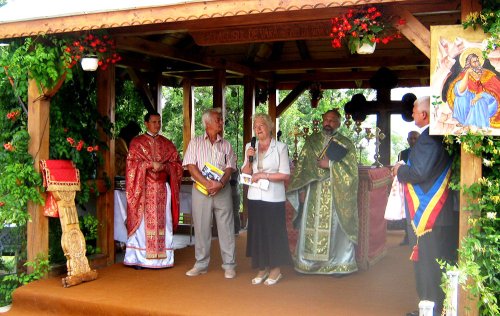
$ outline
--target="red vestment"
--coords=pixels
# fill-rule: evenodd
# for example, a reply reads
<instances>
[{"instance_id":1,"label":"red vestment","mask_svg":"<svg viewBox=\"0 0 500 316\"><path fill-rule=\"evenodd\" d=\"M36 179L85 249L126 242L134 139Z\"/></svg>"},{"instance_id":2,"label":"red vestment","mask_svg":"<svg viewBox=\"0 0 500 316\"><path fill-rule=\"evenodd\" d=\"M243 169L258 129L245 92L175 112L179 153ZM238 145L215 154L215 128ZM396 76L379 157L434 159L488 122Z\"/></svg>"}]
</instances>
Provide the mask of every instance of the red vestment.
<instances>
[{"instance_id":1,"label":"red vestment","mask_svg":"<svg viewBox=\"0 0 500 316\"><path fill-rule=\"evenodd\" d=\"M127 231L129 238L136 231L144 218L146 237L146 258L165 258L165 230L166 220L165 216L166 200L166 188L165 184L168 180L171 190L171 205L173 230L177 227L179 216L179 193L182 174L182 165L175 145L168 139L160 135L153 137L145 133L133 139L130 144L129 152L127 157L126 174L127 218ZM158 171L153 171L153 162L160 162L164 166Z\"/></svg>"}]
</instances>

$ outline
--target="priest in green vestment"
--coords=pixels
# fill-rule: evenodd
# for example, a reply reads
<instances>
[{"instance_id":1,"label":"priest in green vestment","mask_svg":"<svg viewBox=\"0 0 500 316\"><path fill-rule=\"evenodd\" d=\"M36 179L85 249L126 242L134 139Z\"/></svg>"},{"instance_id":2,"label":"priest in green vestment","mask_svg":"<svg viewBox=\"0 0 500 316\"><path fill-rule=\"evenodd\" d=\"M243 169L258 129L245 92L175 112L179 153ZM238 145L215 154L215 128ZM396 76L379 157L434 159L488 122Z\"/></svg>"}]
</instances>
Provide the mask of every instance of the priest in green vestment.
<instances>
[{"instance_id":1,"label":"priest in green vestment","mask_svg":"<svg viewBox=\"0 0 500 316\"><path fill-rule=\"evenodd\" d=\"M358 168L355 147L351 140L338 132L341 122L341 114L335 109L326 112L323 116L322 131L311 135L307 138L297 161L287 192L288 199L296 211L294 223L298 228L299 232L297 246L294 258L295 270L302 273L313 274L347 274L357 271L357 266L355 258L355 248L358 236L358 213L357 202L358 180Z\"/></svg>"}]
</instances>

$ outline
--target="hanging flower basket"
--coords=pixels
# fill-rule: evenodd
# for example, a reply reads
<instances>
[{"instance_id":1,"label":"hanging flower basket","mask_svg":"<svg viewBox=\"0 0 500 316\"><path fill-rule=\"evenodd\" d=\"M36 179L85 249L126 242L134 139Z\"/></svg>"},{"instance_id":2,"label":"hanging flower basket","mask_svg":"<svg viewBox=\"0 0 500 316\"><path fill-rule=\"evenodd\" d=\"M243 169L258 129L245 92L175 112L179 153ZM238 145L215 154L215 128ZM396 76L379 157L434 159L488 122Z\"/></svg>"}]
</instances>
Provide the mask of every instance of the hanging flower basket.
<instances>
[{"instance_id":1,"label":"hanging flower basket","mask_svg":"<svg viewBox=\"0 0 500 316\"><path fill-rule=\"evenodd\" d=\"M406 22L403 18L394 23L395 17L388 15L384 15L376 6L369 6L349 10L341 16L331 18L332 25L330 34L332 47L337 48L341 47L344 41L352 54L356 53L358 48L364 44L368 44L381 43L385 44L397 38L401 38L401 34L396 26L403 26Z\"/></svg>"},{"instance_id":2,"label":"hanging flower basket","mask_svg":"<svg viewBox=\"0 0 500 316\"><path fill-rule=\"evenodd\" d=\"M109 64L114 64L122 59L121 57L116 51L115 41L106 34L99 34L90 34L84 35L75 39L70 43L66 44L65 52L68 54L68 63L67 67L71 68L80 61L84 70L93 71L99 68L105 71ZM88 57L94 57L91 62ZM97 66L95 66L95 62L97 62Z\"/></svg>"},{"instance_id":3,"label":"hanging flower basket","mask_svg":"<svg viewBox=\"0 0 500 316\"><path fill-rule=\"evenodd\" d=\"M356 51L357 54L370 54L374 53L376 47L376 43L364 43L360 45L358 44Z\"/></svg>"},{"instance_id":4,"label":"hanging flower basket","mask_svg":"<svg viewBox=\"0 0 500 316\"><path fill-rule=\"evenodd\" d=\"M82 57L81 62L82 69L85 71L96 71L98 67L98 60L97 56L84 56L86 57Z\"/></svg>"}]
</instances>

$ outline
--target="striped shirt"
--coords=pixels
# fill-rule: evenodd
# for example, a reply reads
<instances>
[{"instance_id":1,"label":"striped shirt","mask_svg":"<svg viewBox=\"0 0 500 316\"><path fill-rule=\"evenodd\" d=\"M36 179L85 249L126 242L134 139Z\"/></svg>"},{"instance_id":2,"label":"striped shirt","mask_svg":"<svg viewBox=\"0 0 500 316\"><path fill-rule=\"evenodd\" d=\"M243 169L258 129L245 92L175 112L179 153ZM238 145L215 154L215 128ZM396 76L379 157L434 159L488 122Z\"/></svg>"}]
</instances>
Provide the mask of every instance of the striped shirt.
<instances>
[{"instance_id":1,"label":"striped shirt","mask_svg":"<svg viewBox=\"0 0 500 316\"><path fill-rule=\"evenodd\" d=\"M183 167L192 164L197 166L200 172L207 161L223 171L228 168L236 169L236 157L231 145L228 141L217 135L217 140L212 144L209 139L207 134L205 131L204 135L199 136L192 139L187 148L183 161Z\"/></svg>"}]
</instances>

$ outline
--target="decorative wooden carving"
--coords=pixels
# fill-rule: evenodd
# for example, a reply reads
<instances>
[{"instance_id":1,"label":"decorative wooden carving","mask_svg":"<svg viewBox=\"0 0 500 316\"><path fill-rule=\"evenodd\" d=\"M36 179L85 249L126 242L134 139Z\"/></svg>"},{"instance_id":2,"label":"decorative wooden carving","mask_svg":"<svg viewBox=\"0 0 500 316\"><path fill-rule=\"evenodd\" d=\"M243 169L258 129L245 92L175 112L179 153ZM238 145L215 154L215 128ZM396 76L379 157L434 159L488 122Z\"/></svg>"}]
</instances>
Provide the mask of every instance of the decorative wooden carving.
<instances>
[{"instance_id":1,"label":"decorative wooden carving","mask_svg":"<svg viewBox=\"0 0 500 316\"><path fill-rule=\"evenodd\" d=\"M43 183L46 188L47 194L45 205L44 214L51 217L59 217L62 229L61 244L64 254L67 259L67 272L68 276L62 279L62 283L64 287L69 287L87 281L96 280L98 271L90 269L86 253L86 245L84 236L80 230L77 212L75 202L76 191L80 191L80 180L79 171L75 166L72 161L66 160L41 160L40 163L43 179Z\"/></svg>"},{"instance_id":2,"label":"decorative wooden carving","mask_svg":"<svg viewBox=\"0 0 500 316\"><path fill-rule=\"evenodd\" d=\"M203 46L225 44L245 43L252 42L268 42L289 40L312 39L325 39L329 38L330 30L330 20L323 21L313 21L270 25L250 26L234 27L226 29L218 29L217 31L207 30L196 32L191 32L191 34L198 45Z\"/></svg>"},{"instance_id":3,"label":"decorative wooden carving","mask_svg":"<svg viewBox=\"0 0 500 316\"><path fill-rule=\"evenodd\" d=\"M67 259L67 276L61 280L64 287L74 286L86 281L91 281L96 279L98 274L96 270L91 270L86 255L86 245L84 237L80 229L78 219L76 207L74 200L77 191L52 191L53 195L56 201L59 210L59 214L62 230L61 245L64 253Z\"/></svg>"}]
</instances>

